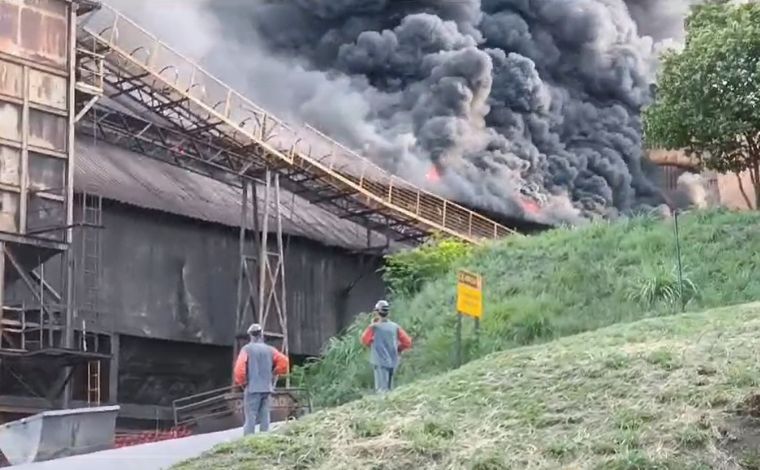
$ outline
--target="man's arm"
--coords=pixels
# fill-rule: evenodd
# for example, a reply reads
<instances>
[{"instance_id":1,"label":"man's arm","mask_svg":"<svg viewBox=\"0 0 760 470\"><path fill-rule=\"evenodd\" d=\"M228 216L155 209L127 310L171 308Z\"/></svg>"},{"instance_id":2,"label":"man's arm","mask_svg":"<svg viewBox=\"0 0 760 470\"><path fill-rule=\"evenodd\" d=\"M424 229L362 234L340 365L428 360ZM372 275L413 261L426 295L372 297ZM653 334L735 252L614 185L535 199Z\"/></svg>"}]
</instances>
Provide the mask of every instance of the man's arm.
<instances>
[{"instance_id":1,"label":"man's arm","mask_svg":"<svg viewBox=\"0 0 760 470\"><path fill-rule=\"evenodd\" d=\"M281 376L289 374L289 358L283 354L275 348L273 348L274 354L273 361L274 371L275 375Z\"/></svg>"},{"instance_id":2,"label":"man's arm","mask_svg":"<svg viewBox=\"0 0 760 470\"><path fill-rule=\"evenodd\" d=\"M403 352L412 348L412 341L411 337L407 334L403 328L399 327L398 332L399 352Z\"/></svg>"},{"instance_id":3,"label":"man's arm","mask_svg":"<svg viewBox=\"0 0 760 470\"><path fill-rule=\"evenodd\" d=\"M370 324L365 330L361 337L361 341L362 343L365 347L369 347L372 343L374 339L374 330Z\"/></svg>"},{"instance_id":4,"label":"man's arm","mask_svg":"<svg viewBox=\"0 0 760 470\"><path fill-rule=\"evenodd\" d=\"M233 376L235 384L239 386L244 387L247 383L247 363L248 355L245 350L241 350L238 356L234 367Z\"/></svg>"}]
</instances>

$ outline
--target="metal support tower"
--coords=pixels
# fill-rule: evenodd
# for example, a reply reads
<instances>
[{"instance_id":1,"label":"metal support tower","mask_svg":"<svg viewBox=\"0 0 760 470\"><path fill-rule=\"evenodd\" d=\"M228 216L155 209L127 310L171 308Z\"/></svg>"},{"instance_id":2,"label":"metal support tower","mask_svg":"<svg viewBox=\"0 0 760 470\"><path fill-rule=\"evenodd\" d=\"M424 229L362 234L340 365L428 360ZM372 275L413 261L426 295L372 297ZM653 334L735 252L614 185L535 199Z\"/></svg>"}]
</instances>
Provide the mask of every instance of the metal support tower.
<instances>
[{"instance_id":1,"label":"metal support tower","mask_svg":"<svg viewBox=\"0 0 760 470\"><path fill-rule=\"evenodd\" d=\"M267 336L280 339L280 350L287 355L289 351L287 328L287 312L285 276L284 250L280 193L279 175L267 170L265 176L265 188L264 211L260 236L258 265L259 269L259 284L258 291L259 299L257 320L263 327ZM270 220L274 220L274 248L270 242Z\"/></svg>"},{"instance_id":2,"label":"metal support tower","mask_svg":"<svg viewBox=\"0 0 760 470\"><path fill-rule=\"evenodd\" d=\"M264 198L261 207L263 211L261 218L258 194L258 185L256 181L247 181L243 183L241 211L239 258L238 295L235 329L236 338L233 359L241 347L240 341L246 338L245 330L248 324L254 321L262 325L267 339L276 343L284 354L288 355L287 306L285 280L284 246L282 228L282 207L280 199L279 175L266 170L263 185ZM252 225L251 241L247 237ZM274 228L269 224L274 221ZM269 236L273 234L274 242Z\"/></svg>"},{"instance_id":3,"label":"metal support tower","mask_svg":"<svg viewBox=\"0 0 760 470\"><path fill-rule=\"evenodd\" d=\"M258 318L256 306L258 299L258 284L257 280L258 270L256 266L259 251L260 235L259 230L257 189L255 182L244 181L241 196L241 216L239 232L239 258L237 296L236 317L234 332L233 363L240 349L247 339L246 329L248 325Z\"/></svg>"}]
</instances>

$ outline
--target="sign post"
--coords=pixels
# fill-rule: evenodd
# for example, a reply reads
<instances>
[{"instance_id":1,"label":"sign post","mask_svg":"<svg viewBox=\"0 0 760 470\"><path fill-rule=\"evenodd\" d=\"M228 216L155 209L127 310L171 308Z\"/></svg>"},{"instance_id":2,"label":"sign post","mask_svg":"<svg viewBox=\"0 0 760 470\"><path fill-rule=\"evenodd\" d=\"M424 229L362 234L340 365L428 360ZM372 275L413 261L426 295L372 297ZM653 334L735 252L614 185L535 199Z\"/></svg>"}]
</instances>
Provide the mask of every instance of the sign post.
<instances>
[{"instance_id":1,"label":"sign post","mask_svg":"<svg viewBox=\"0 0 760 470\"><path fill-rule=\"evenodd\" d=\"M480 275L463 270L459 270L457 278L457 320L456 343L456 363L458 368L462 363L462 317L467 316L472 317L475 321L475 332L477 340L479 340L479 321L482 316L483 312L482 279Z\"/></svg>"}]
</instances>

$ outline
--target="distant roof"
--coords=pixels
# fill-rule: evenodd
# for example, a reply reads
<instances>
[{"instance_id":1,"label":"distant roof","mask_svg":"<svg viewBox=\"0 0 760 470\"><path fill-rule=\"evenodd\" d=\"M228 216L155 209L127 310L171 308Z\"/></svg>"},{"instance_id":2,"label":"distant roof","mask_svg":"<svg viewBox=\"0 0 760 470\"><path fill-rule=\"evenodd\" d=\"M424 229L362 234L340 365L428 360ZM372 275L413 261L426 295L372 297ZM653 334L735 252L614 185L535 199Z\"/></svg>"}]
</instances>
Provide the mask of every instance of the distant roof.
<instances>
[{"instance_id":1,"label":"distant roof","mask_svg":"<svg viewBox=\"0 0 760 470\"><path fill-rule=\"evenodd\" d=\"M76 140L75 189L127 204L238 228L240 224L242 190L210 178L101 141L95 142L91 136L79 135ZM317 241L326 245L356 250L367 249L367 229L357 224L338 217L294 194L281 190L283 233ZM373 233L371 245L375 248L385 243L385 236ZM259 214L263 217L263 205L265 189L258 185ZM274 230L274 221L270 219L270 228Z\"/></svg>"}]
</instances>

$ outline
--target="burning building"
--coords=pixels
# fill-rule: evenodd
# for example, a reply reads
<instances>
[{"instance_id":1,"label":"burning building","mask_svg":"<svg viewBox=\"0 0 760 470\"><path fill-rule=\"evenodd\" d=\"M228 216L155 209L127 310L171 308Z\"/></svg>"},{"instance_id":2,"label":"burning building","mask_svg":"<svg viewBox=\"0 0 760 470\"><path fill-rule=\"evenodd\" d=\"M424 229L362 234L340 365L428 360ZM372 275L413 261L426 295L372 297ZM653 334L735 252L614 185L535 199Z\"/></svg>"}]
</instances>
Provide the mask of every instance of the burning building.
<instances>
[{"instance_id":1,"label":"burning building","mask_svg":"<svg viewBox=\"0 0 760 470\"><path fill-rule=\"evenodd\" d=\"M418 188L372 165L316 131L294 130L182 57L112 9L90 2L0 0L0 281L0 419L5 420L51 408L119 403L121 426L139 426L172 420L172 400L229 385L232 359L247 321L263 322L269 339L296 360L318 355L325 342L385 292L378 271L383 255L397 247L412 244L439 230L468 241L505 236L512 230L464 207Z\"/></svg>"}]
</instances>

